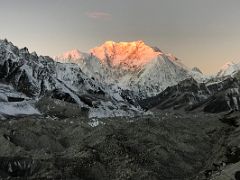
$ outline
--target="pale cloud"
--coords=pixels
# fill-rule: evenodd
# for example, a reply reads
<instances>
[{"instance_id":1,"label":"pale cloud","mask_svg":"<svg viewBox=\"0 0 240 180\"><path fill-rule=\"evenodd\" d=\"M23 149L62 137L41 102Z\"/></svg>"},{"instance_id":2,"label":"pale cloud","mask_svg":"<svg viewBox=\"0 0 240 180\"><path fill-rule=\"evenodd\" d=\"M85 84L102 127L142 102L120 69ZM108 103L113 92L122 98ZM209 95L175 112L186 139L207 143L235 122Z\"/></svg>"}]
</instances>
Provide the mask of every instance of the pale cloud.
<instances>
[{"instance_id":1,"label":"pale cloud","mask_svg":"<svg viewBox=\"0 0 240 180\"><path fill-rule=\"evenodd\" d=\"M111 17L111 14L104 12L88 12L86 13L87 17L88 17L92 19L102 19L106 20L107 19L111 19L112 15Z\"/></svg>"}]
</instances>

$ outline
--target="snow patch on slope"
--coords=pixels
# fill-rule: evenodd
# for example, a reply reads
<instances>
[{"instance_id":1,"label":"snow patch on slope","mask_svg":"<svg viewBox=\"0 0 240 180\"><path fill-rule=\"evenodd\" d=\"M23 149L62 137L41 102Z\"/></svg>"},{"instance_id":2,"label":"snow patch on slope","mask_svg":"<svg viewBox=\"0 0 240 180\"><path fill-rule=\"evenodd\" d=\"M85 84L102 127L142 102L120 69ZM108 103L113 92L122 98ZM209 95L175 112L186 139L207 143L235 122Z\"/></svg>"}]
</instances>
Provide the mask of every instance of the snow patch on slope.
<instances>
[{"instance_id":1,"label":"snow patch on slope","mask_svg":"<svg viewBox=\"0 0 240 180\"><path fill-rule=\"evenodd\" d=\"M0 102L0 114L3 116L13 116L30 115L40 115L40 112L35 108L28 102Z\"/></svg>"}]
</instances>

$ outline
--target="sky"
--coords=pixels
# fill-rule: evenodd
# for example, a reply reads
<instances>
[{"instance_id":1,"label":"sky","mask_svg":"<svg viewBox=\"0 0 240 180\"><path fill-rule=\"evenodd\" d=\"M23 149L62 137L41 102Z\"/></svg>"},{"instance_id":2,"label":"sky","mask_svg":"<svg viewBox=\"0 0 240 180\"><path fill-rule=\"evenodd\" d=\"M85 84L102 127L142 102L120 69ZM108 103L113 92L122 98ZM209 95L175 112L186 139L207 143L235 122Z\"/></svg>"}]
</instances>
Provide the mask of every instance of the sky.
<instances>
[{"instance_id":1,"label":"sky","mask_svg":"<svg viewBox=\"0 0 240 180\"><path fill-rule=\"evenodd\" d=\"M0 39L6 38L19 47L27 47L31 51L35 51L39 54L44 55L55 56L72 49L76 49L86 52L90 49L99 45L108 40L119 41L130 41L143 40L146 44L159 47L162 51L173 54L183 61L184 64L190 67L199 67L203 72L208 74L215 73L224 64L229 61L240 62L240 0L0 0Z\"/></svg>"}]
</instances>

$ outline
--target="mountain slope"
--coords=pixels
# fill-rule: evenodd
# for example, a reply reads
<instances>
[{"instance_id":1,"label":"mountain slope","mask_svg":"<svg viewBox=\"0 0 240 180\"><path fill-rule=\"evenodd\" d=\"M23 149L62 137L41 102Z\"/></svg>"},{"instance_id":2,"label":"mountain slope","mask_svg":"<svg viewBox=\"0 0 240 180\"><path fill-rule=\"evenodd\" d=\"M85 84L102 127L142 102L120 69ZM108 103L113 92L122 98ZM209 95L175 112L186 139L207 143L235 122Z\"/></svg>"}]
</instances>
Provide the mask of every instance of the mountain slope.
<instances>
[{"instance_id":1,"label":"mountain slope","mask_svg":"<svg viewBox=\"0 0 240 180\"><path fill-rule=\"evenodd\" d=\"M169 60L167 56L163 55L161 55L151 61L151 62L144 66L144 68L135 76L131 79L131 83L130 85L136 92L138 87L139 88L141 93L148 92L147 96L152 96L159 92L161 92L165 89L170 86L172 86L185 79L189 77L187 71L183 68L177 65L172 61Z\"/></svg>"}]
</instances>

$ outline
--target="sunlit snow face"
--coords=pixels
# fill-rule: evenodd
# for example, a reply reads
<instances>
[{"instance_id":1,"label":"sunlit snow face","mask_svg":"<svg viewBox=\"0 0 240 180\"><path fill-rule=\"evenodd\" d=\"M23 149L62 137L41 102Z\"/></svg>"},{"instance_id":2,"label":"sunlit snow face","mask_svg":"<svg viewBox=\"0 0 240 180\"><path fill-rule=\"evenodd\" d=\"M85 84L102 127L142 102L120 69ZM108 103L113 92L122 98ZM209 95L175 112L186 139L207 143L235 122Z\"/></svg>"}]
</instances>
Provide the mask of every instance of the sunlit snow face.
<instances>
[{"instance_id":1,"label":"sunlit snow face","mask_svg":"<svg viewBox=\"0 0 240 180\"><path fill-rule=\"evenodd\" d=\"M156 51L152 48L146 45L143 41L125 42L121 42L117 43L112 41L107 41L102 45L98 47L91 49L92 54L100 59L102 63L109 63L113 67L121 67L130 68L137 67L135 68L141 67L145 65L162 53L158 51Z\"/></svg>"},{"instance_id":2,"label":"sunlit snow face","mask_svg":"<svg viewBox=\"0 0 240 180\"><path fill-rule=\"evenodd\" d=\"M108 67L115 68L123 70L135 72L138 71L148 64L164 56L168 58L168 60L172 61L180 65L181 61L177 58L171 54L166 54L162 52L159 48L155 47L151 47L147 45L142 41L122 42L107 41L101 45L90 50L89 53L83 53L76 49L66 52L61 55L55 57L55 61L64 62L74 63L82 65L90 64L95 63L96 69L100 70L96 67L102 66L100 64Z\"/></svg>"}]
</instances>

